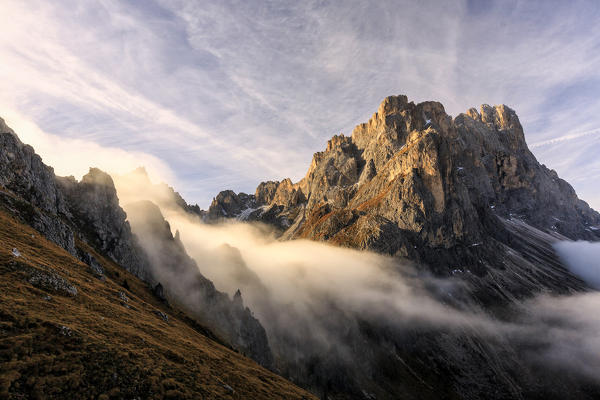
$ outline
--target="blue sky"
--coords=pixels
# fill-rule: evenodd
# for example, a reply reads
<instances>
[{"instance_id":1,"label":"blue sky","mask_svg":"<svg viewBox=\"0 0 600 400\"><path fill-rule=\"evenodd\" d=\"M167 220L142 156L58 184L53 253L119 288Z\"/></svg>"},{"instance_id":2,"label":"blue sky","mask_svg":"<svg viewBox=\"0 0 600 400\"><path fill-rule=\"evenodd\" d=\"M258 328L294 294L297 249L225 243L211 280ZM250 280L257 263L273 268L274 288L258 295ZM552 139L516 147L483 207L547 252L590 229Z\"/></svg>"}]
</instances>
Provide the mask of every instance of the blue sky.
<instances>
[{"instance_id":1,"label":"blue sky","mask_svg":"<svg viewBox=\"0 0 600 400\"><path fill-rule=\"evenodd\" d=\"M206 1L158 0L81 2L69 1L2 0L3 33L0 37L0 115L61 174L82 175L90 165L121 172L144 163L155 178L169 181L189 200L206 208L215 194L224 189L252 192L261 180L289 178L295 181L304 176L314 152L324 149L327 138L341 132L350 134L354 125L367 120L386 95L407 94L412 101L439 100L452 116L483 103L508 105L516 110L525 128L526 138L535 155L573 185L581 197L600 210L600 28L600 3L596 1L513 1L509 0L429 1Z\"/></svg>"}]
</instances>

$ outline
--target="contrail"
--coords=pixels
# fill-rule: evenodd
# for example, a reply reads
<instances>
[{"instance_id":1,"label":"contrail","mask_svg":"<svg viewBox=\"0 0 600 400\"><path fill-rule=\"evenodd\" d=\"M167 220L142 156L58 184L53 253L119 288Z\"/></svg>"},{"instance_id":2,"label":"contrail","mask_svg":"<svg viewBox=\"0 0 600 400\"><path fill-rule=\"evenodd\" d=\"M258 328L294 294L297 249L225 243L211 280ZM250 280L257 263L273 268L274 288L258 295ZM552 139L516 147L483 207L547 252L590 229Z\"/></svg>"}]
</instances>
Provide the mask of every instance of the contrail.
<instances>
[{"instance_id":1,"label":"contrail","mask_svg":"<svg viewBox=\"0 0 600 400\"><path fill-rule=\"evenodd\" d=\"M590 135L594 135L600 133L600 128L596 128L591 130L575 133L570 134L560 137L548 140L535 143L529 146L532 148L536 148L555 144L566 141L572 140L586 136Z\"/></svg>"}]
</instances>

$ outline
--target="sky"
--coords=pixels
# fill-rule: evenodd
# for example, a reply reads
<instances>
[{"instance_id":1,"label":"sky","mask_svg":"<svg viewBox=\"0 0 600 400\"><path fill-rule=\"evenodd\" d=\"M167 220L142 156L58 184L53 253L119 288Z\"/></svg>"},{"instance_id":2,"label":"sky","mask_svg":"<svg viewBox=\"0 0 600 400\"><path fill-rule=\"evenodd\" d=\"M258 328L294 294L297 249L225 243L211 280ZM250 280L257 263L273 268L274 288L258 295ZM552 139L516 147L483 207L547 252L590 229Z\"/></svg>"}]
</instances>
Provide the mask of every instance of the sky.
<instances>
[{"instance_id":1,"label":"sky","mask_svg":"<svg viewBox=\"0 0 600 400\"><path fill-rule=\"evenodd\" d=\"M356 124L367 121L386 95L405 94L413 101L438 100L453 117L479 104L506 104L516 110L524 127L527 142L538 159L573 185L579 196L600 210L600 28L600 1L523 0L323 1L265 1L103 0L88 2L61 0L1 0L0 7L3 23L0 38L0 116L60 174L81 177L91 165L113 172L125 172L144 164L154 179L168 181L189 201L205 208L220 190L230 189L252 193L259 182L290 177L295 182L305 174L314 152L323 150L329 137L342 132L349 135Z\"/></svg>"}]
</instances>

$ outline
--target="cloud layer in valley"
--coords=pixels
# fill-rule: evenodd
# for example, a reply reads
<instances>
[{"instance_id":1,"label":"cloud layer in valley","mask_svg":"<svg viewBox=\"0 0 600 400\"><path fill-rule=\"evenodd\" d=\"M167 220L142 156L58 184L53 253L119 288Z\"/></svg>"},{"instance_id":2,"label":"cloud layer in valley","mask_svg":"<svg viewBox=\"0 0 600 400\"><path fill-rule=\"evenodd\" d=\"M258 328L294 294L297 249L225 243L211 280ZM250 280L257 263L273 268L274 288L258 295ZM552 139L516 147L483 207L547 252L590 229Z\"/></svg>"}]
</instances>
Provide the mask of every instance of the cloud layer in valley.
<instances>
[{"instance_id":1,"label":"cloud layer in valley","mask_svg":"<svg viewBox=\"0 0 600 400\"><path fill-rule=\"evenodd\" d=\"M584 241L571 242L569 241L555 243L554 247L565 264L569 268L571 272L578 276L585 281L591 286L600 290L600 243L592 243ZM600 229L600 227L594 227L594 229Z\"/></svg>"},{"instance_id":2,"label":"cloud layer in valley","mask_svg":"<svg viewBox=\"0 0 600 400\"><path fill-rule=\"evenodd\" d=\"M600 15L600 3L590 0L567 2L545 1L381 1L369 4L359 2L340 4L317 1L293 2L248 2L232 0L220 2L163 1L125 2L109 0L94 3L73 1L7 0L0 5L4 23L0 44L0 116L12 109L47 132L133 153L143 153L159 159L175 173L185 198L206 207L215 193L226 188L251 192L261 179L298 178L303 175L314 152L322 149L328 137L341 131L348 134L355 124L366 121L385 95L405 93L414 101L439 100L453 116L479 103L506 103L518 111L535 155L573 184L581 197L600 209L600 194L597 189L599 140L600 34L593 23ZM32 142L45 159L53 152L68 161L81 149L67 140L62 146L46 150Z\"/></svg>"},{"instance_id":3,"label":"cloud layer in valley","mask_svg":"<svg viewBox=\"0 0 600 400\"><path fill-rule=\"evenodd\" d=\"M467 298L468 284L458 279L436 279L404 262L365 251L358 251L305 240L279 241L268 226L237 222L209 224L179 208L172 192L162 185L150 185L139 172L125 177L114 176L121 203L150 200L160 205L161 210L203 275L213 281L218 289L232 296L239 289L245 302L267 330L271 346L282 369L294 365L295 369L285 372L298 377L305 376L299 371L315 360L331 360L314 373L330 373L337 368L347 368L350 372L374 365L378 351L389 354L388 346L396 339L403 343L411 343L424 332L443 332L444 341L435 342L441 357L459 368L476 365L478 361L470 357L484 348L489 355L502 354L502 359L517 363L515 367L552 374L567 371L596 382L600 379L600 343L597 338L600 322L593 311L600 306L600 294L596 292L556 297L542 295L517 304L515 318L500 320L485 312ZM584 244L571 243L568 254L557 248L573 264L592 261L599 248L573 248ZM475 339L464 342L476 347L455 351L464 335ZM368 353L357 352L367 341L371 347ZM132 223L133 230L144 241L145 232L135 231L139 223ZM510 368L509 364L498 364L495 368Z\"/></svg>"}]
</instances>

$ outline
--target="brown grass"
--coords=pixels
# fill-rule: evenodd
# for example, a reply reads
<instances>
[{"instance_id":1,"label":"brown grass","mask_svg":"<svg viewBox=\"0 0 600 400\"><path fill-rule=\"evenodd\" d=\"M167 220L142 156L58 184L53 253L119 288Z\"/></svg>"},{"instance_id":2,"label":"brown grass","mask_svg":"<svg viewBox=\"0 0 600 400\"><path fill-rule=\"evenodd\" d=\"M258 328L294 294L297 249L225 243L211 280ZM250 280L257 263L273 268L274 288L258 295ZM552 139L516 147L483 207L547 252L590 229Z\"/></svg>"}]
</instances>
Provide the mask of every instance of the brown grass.
<instances>
[{"instance_id":1,"label":"brown grass","mask_svg":"<svg viewBox=\"0 0 600 400\"><path fill-rule=\"evenodd\" d=\"M314 398L310 394L237 353L211 340L183 314L157 300L144 283L95 252L82 242L77 245L93 253L106 271L106 280L102 281L92 274L90 268L44 238L35 230L18 222L8 212L0 211L0 399L49 398L92 399L140 398L155 399L171 398L176 399L289 399ZM78 296L70 297L36 288L28 282L28 271L33 269L59 274L78 288ZM123 306L118 296L119 290L127 293L130 309ZM156 309L169 315L169 321L165 322L155 314ZM14 246L23 256L15 258L11 252ZM130 290L121 287L126 279Z\"/></svg>"}]
</instances>

